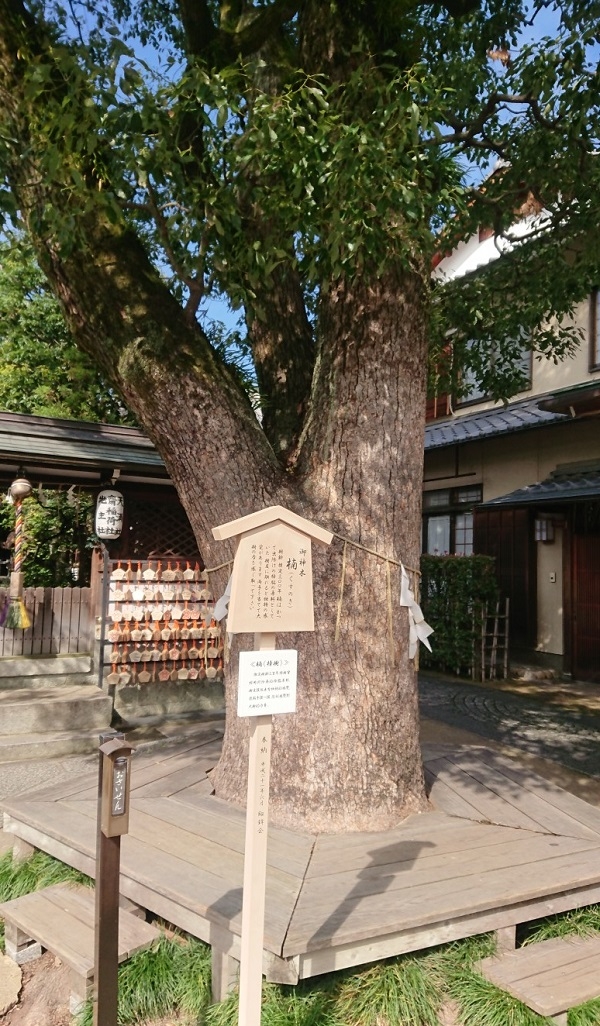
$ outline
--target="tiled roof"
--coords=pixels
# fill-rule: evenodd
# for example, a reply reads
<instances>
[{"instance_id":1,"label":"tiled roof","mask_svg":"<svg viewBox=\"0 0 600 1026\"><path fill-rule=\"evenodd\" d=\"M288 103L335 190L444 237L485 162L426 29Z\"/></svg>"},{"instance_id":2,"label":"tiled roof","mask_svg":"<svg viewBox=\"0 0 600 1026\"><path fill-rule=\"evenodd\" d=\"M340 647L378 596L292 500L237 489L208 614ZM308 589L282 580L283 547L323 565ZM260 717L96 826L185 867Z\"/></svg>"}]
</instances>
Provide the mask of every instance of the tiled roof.
<instances>
[{"instance_id":1,"label":"tiled roof","mask_svg":"<svg viewBox=\"0 0 600 1026\"><path fill-rule=\"evenodd\" d=\"M512 403L504 408L490 409L462 415L447 420L428 423L425 432L425 451L495 436L512 433L562 422L569 419L568 415L542 410L538 408L539 396Z\"/></svg>"},{"instance_id":2,"label":"tiled roof","mask_svg":"<svg viewBox=\"0 0 600 1026\"><path fill-rule=\"evenodd\" d=\"M600 497L600 470L577 473L563 474L556 472L544 481L518 489L506 495L493 499L481 504L478 508L492 508L518 505L561 502Z\"/></svg>"},{"instance_id":3,"label":"tiled roof","mask_svg":"<svg viewBox=\"0 0 600 1026\"><path fill-rule=\"evenodd\" d=\"M7 413L0 413L0 462L13 464L38 462L51 466L67 465L84 468L124 468L165 476L165 469L161 458L148 438L136 428Z\"/></svg>"}]
</instances>

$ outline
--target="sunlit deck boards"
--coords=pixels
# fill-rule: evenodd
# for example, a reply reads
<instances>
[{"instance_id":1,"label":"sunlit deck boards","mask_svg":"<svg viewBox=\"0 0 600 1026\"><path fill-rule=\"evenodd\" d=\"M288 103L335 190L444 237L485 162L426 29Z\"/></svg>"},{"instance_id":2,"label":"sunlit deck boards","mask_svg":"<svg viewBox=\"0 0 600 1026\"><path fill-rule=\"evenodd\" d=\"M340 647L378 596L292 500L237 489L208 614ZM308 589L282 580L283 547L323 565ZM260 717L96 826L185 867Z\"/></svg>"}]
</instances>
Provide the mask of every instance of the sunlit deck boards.
<instances>
[{"instance_id":1,"label":"sunlit deck boards","mask_svg":"<svg viewBox=\"0 0 600 1026\"><path fill-rule=\"evenodd\" d=\"M386 833L312 836L275 828L269 831L264 967L270 978L293 980L488 930L507 927L537 916L600 900L600 811L504 759L481 749L428 746L424 756L434 812L413 816ZM122 841L122 891L127 897L235 957L239 953L245 814L212 796L206 772L217 758L221 738L207 734L202 742L135 757L132 780L130 832ZM96 779L91 776L5 802L7 830L93 875L96 825Z\"/></svg>"},{"instance_id":2,"label":"sunlit deck boards","mask_svg":"<svg viewBox=\"0 0 600 1026\"><path fill-rule=\"evenodd\" d=\"M424 749L425 772L433 805L462 818L566 835L596 837L600 836L600 809L561 789L519 765L517 761L485 749L426 745Z\"/></svg>"}]
</instances>

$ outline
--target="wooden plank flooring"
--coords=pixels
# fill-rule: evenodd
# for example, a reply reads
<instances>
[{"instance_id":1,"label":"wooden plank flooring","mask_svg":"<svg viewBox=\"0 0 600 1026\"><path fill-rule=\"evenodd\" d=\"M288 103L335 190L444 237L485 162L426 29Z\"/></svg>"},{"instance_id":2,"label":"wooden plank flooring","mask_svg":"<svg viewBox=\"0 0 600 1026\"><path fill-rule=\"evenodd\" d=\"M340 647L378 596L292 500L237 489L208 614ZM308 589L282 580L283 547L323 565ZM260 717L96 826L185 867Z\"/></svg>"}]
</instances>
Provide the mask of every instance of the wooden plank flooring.
<instances>
[{"instance_id":1,"label":"wooden plank flooring","mask_svg":"<svg viewBox=\"0 0 600 1026\"><path fill-rule=\"evenodd\" d=\"M482 749L427 746L424 764L435 811L413 816L386 833L316 836L269 828L267 891L264 947L280 974L290 965L290 979L372 959L519 922L556 908L561 910L600 900L600 811L503 758ZM217 759L221 736L207 729L204 736L180 747L138 754L133 762L130 831L122 843L122 893L178 926L235 954L240 944L245 814L211 795L207 772ZM88 872L94 872L97 779L95 770L84 779L5 801L6 829Z\"/></svg>"},{"instance_id":2,"label":"wooden plank flooring","mask_svg":"<svg viewBox=\"0 0 600 1026\"><path fill-rule=\"evenodd\" d=\"M70 884L59 884L17 898L0 905L0 914L25 934L39 942L83 977L92 977L94 968L94 890ZM150 946L160 935L157 928L122 910L119 917L118 956L120 962L129 958L137 952Z\"/></svg>"},{"instance_id":3,"label":"wooden plank flooring","mask_svg":"<svg viewBox=\"0 0 600 1026\"><path fill-rule=\"evenodd\" d=\"M600 810L520 767L507 757L482 749L459 749L446 753L433 754L425 763L425 772L433 802L454 814L485 822L524 827L528 829L593 837L600 836Z\"/></svg>"}]
</instances>

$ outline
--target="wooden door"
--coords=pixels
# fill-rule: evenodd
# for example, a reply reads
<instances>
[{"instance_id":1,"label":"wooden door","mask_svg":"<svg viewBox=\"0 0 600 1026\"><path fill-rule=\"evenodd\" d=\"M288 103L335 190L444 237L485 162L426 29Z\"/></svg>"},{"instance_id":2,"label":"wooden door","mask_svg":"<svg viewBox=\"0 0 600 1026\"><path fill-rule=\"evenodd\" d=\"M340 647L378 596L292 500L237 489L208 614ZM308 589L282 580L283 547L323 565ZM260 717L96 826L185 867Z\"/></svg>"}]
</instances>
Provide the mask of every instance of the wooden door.
<instances>
[{"instance_id":1,"label":"wooden door","mask_svg":"<svg viewBox=\"0 0 600 1026\"><path fill-rule=\"evenodd\" d=\"M577 522L572 541L571 582L572 609L571 637L572 673L575 679L600 682L600 524L593 530L588 520L588 530L583 534L581 521Z\"/></svg>"},{"instance_id":2,"label":"wooden door","mask_svg":"<svg viewBox=\"0 0 600 1026\"><path fill-rule=\"evenodd\" d=\"M474 520L474 552L496 557L496 573L501 595L510 599L510 637L512 645L530 648L535 646L537 625L537 588L536 555L531 510L522 507L513 509L507 508L483 510L476 510Z\"/></svg>"}]
</instances>

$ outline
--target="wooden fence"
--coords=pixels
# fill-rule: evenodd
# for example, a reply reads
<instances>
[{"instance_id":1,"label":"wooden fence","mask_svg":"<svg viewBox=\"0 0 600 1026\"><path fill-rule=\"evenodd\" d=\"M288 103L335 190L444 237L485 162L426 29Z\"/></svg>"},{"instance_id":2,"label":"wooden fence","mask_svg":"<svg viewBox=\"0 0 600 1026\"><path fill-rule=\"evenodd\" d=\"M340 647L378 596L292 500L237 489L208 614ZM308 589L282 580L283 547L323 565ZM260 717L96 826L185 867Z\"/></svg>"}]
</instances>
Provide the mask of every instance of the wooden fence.
<instances>
[{"instance_id":1,"label":"wooden fence","mask_svg":"<svg viewBox=\"0 0 600 1026\"><path fill-rule=\"evenodd\" d=\"M25 630L12 630L0 627L0 657L36 655L61 655L91 652L93 621L91 615L90 588L30 588L25 590L23 597L32 625Z\"/></svg>"}]
</instances>

